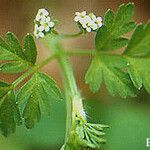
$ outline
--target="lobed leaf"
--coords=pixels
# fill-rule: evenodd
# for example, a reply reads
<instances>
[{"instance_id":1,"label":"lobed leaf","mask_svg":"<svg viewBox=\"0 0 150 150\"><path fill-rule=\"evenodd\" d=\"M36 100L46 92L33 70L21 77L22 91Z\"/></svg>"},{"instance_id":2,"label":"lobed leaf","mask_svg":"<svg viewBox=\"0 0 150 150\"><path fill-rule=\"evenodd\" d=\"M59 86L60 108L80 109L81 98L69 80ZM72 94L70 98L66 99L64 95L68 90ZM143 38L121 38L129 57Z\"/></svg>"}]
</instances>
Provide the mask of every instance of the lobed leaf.
<instances>
[{"instance_id":1,"label":"lobed leaf","mask_svg":"<svg viewBox=\"0 0 150 150\"><path fill-rule=\"evenodd\" d=\"M90 148L94 149L98 149L102 148L103 144L105 144L106 140L104 137L105 133L103 132L105 128L108 128L108 126L99 124L96 124L88 123L77 117L75 129L72 131L71 132L71 133L68 140L65 145L63 145L62 149L64 150L68 150L72 149L73 150L85 148L87 149Z\"/></svg>"},{"instance_id":2,"label":"lobed leaf","mask_svg":"<svg viewBox=\"0 0 150 150\"><path fill-rule=\"evenodd\" d=\"M135 30L133 34L125 51L124 50L124 55L126 59L128 62L128 72L134 85L139 89L144 85L145 89L150 93L150 68L149 70L150 62L150 22L149 22L144 26L143 24L139 24Z\"/></svg>"},{"instance_id":3,"label":"lobed leaf","mask_svg":"<svg viewBox=\"0 0 150 150\"><path fill-rule=\"evenodd\" d=\"M123 71L127 66L127 62L126 61L122 56L112 55L107 55L101 54L101 55L94 58L87 72L85 77L86 83L88 83L90 87L91 91L95 92L98 91L103 81L104 81L107 88L109 92L113 95L119 94L120 96L124 98L128 96L132 96L132 97L136 95L136 91L134 87L128 74Z\"/></svg>"},{"instance_id":4,"label":"lobed leaf","mask_svg":"<svg viewBox=\"0 0 150 150\"><path fill-rule=\"evenodd\" d=\"M57 99L55 100L62 99L62 95L59 88L58 87L53 79L42 73L37 73L32 76L32 77L19 91L17 97L19 104L23 109L22 115L25 120L25 124L27 128L33 128L35 124L35 123L39 121L41 117L41 114L45 113L49 115L50 113L50 101L53 99Z\"/></svg>"},{"instance_id":5,"label":"lobed leaf","mask_svg":"<svg viewBox=\"0 0 150 150\"><path fill-rule=\"evenodd\" d=\"M13 33L9 32L8 32L5 37L5 42L0 36L0 60L2 60L1 64L0 65L0 71L6 73L16 73L21 72L27 69L31 66L35 64L36 60L37 51L36 48L35 43L32 36L29 34L26 35L24 42L24 49L22 49L19 42L17 38Z\"/></svg>"},{"instance_id":6,"label":"lobed leaf","mask_svg":"<svg viewBox=\"0 0 150 150\"><path fill-rule=\"evenodd\" d=\"M113 31L113 33L115 37L117 36L121 36L120 33L123 29L124 31L124 26L128 25L128 24L132 18L134 14L134 3L129 3L125 5L125 4L120 5L120 6L117 13L113 23L112 25ZM127 33L126 31L124 34Z\"/></svg>"},{"instance_id":7,"label":"lobed leaf","mask_svg":"<svg viewBox=\"0 0 150 150\"><path fill-rule=\"evenodd\" d=\"M135 23L130 21L132 20L131 19L134 14L134 4L132 3L128 3L127 5L123 4L119 7L117 14L115 15L113 11L109 9L106 13L104 19L104 25L100 28L99 29L96 35L95 42L95 43L97 50L102 51L110 51L119 49L126 46L128 44L128 40L124 38L122 38L123 35L131 31L135 28Z\"/></svg>"},{"instance_id":8,"label":"lobed leaf","mask_svg":"<svg viewBox=\"0 0 150 150\"><path fill-rule=\"evenodd\" d=\"M131 57L136 56L146 56L150 55L150 20L147 24L147 25L144 26L143 24L139 24L135 30L124 53L126 55L133 56Z\"/></svg>"},{"instance_id":9,"label":"lobed leaf","mask_svg":"<svg viewBox=\"0 0 150 150\"><path fill-rule=\"evenodd\" d=\"M135 86L136 87L139 89L142 87L143 84L148 93L150 93L150 68L149 69L150 62L150 58L134 58L126 57L126 60L127 58L129 64L128 67L128 71L133 83Z\"/></svg>"}]
</instances>

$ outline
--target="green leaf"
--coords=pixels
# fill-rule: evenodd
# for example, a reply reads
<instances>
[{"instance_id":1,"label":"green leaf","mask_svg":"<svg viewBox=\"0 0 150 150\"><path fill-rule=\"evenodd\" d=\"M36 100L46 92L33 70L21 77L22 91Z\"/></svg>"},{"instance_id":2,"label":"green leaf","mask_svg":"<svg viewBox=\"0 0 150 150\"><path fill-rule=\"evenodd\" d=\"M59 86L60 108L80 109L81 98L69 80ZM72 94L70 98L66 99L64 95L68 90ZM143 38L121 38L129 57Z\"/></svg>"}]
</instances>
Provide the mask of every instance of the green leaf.
<instances>
[{"instance_id":1,"label":"green leaf","mask_svg":"<svg viewBox=\"0 0 150 150\"><path fill-rule=\"evenodd\" d=\"M109 9L105 14L104 19L104 25L108 28L106 29L110 30L112 26L113 21L114 23L114 18L115 16L113 11Z\"/></svg>"},{"instance_id":2,"label":"green leaf","mask_svg":"<svg viewBox=\"0 0 150 150\"><path fill-rule=\"evenodd\" d=\"M120 6L116 15L115 16L113 11L109 9L106 13L104 19L104 25L100 28L99 29L96 35L95 42L97 50L102 51L110 51L119 49L126 46L128 44L128 40L126 38L122 38L123 35L131 31L135 28L135 23L130 21L132 20L131 19L134 14L134 4L132 3L128 3L127 5L123 4Z\"/></svg>"},{"instance_id":3,"label":"green leaf","mask_svg":"<svg viewBox=\"0 0 150 150\"><path fill-rule=\"evenodd\" d=\"M20 61L14 61L10 62L7 62L0 65L0 70L5 73L16 73L21 72L27 69L29 66L27 63L24 63Z\"/></svg>"},{"instance_id":4,"label":"green leaf","mask_svg":"<svg viewBox=\"0 0 150 150\"><path fill-rule=\"evenodd\" d=\"M92 62L89 68L85 77L86 83L88 83L90 87L91 91L95 92L98 91L101 85L102 81L104 81L107 88L109 92L113 95L119 94L120 96L124 98L128 96L130 96L132 97L136 95L136 91L134 87L128 74L123 71L127 66L127 63L123 57L115 55L105 55L100 54L100 56L95 57Z\"/></svg>"},{"instance_id":5,"label":"green leaf","mask_svg":"<svg viewBox=\"0 0 150 150\"><path fill-rule=\"evenodd\" d=\"M35 43L33 37L29 34L27 34L24 39L24 54L27 60L32 63L35 64L36 60L36 58L37 52Z\"/></svg>"},{"instance_id":6,"label":"green leaf","mask_svg":"<svg viewBox=\"0 0 150 150\"><path fill-rule=\"evenodd\" d=\"M149 22L144 26L143 24L139 24L135 30L127 47L125 51L124 50L124 55L126 59L128 62L128 71L134 85L139 89L144 85L145 89L150 93L150 67L149 69L150 63L150 22Z\"/></svg>"},{"instance_id":7,"label":"green leaf","mask_svg":"<svg viewBox=\"0 0 150 150\"><path fill-rule=\"evenodd\" d=\"M120 5L120 6L117 13L116 18L114 20L112 27L115 32L114 31L114 36L121 36L120 33L120 32L123 28L124 31L123 27L127 25L128 25L128 24L133 16L134 14L134 3L129 3L126 5L124 4Z\"/></svg>"},{"instance_id":8,"label":"green leaf","mask_svg":"<svg viewBox=\"0 0 150 150\"><path fill-rule=\"evenodd\" d=\"M11 85L2 81L0 81L0 99L1 101L3 97L6 93L7 95L7 92L11 89Z\"/></svg>"},{"instance_id":9,"label":"green leaf","mask_svg":"<svg viewBox=\"0 0 150 150\"><path fill-rule=\"evenodd\" d=\"M92 62L86 74L85 79L87 84L89 84L90 90L94 92L98 91L101 86L103 79L103 74L102 69L98 69L102 66L101 65L100 61L97 61L97 59L93 59L95 60L92 60Z\"/></svg>"},{"instance_id":10,"label":"green leaf","mask_svg":"<svg viewBox=\"0 0 150 150\"><path fill-rule=\"evenodd\" d=\"M127 58L129 64L128 65L128 71L130 76L132 80L134 85L139 89L142 87L143 84L148 93L150 93L150 68L149 69L150 63L150 59L149 57L147 58L133 57L135 58L130 57L126 57L126 60Z\"/></svg>"},{"instance_id":11,"label":"green leaf","mask_svg":"<svg viewBox=\"0 0 150 150\"><path fill-rule=\"evenodd\" d=\"M105 125L97 124L87 123L83 118L81 119L77 117L77 119L75 125L75 129L71 131L71 133L67 142L66 141L66 145L63 146L62 149L67 150L76 150L84 148L89 149L87 148L92 148L97 149L102 148L102 145L105 144L106 140L104 137L105 133L103 132L105 128L107 128L109 127Z\"/></svg>"},{"instance_id":12,"label":"green leaf","mask_svg":"<svg viewBox=\"0 0 150 150\"><path fill-rule=\"evenodd\" d=\"M117 38L119 39L115 39L108 41L108 42L103 48L108 50L109 51L118 49L123 47L127 45L128 43L128 39L124 38Z\"/></svg>"},{"instance_id":13,"label":"green leaf","mask_svg":"<svg viewBox=\"0 0 150 150\"><path fill-rule=\"evenodd\" d=\"M13 33L9 32L8 32L5 37L5 40L9 48L9 52L10 50L13 54L14 53L24 59L24 55L21 47L19 42L17 38Z\"/></svg>"},{"instance_id":14,"label":"green leaf","mask_svg":"<svg viewBox=\"0 0 150 150\"><path fill-rule=\"evenodd\" d=\"M33 128L35 124L35 123L39 121L41 117L41 114L50 114L50 101L53 99L57 99L55 100L62 99L62 95L59 88L58 87L53 79L42 73L37 73L32 76L32 77L19 91L17 97L19 104L23 109L23 117L25 120L25 124L27 128Z\"/></svg>"},{"instance_id":15,"label":"green leaf","mask_svg":"<svg viewBox=\"0 0 150 150\"><path fill-rule=\"evenodd\" d=\"M13 33L9 32L8 32L5 37L5 42L0 36L0 60L2 60L1 64L0 65L0 71L6 73L16 73L21 72L27 69L34 64L36 60L36 56L37 52L36 51L36 47L32 36L28 34L25 38L24 45L24 49L22 49L19 42L17 38Z\"/></svg>"},{"instance_id":16,"label":"green leaf","mask_svg":"<svg viewBox=\"0 0 150 150\"><path fill-rule=\"evenodd\" d=\"M6 94L6 89L5 89L7 86L7 84L3 83L1 83L1 91L3 86L4 87L4 91L5 95L3 94L2 98L1 96L0 109L0 129L2 133L4 136L8 136L10 133L14 133L16 129L16 124L19 125L21 124L21 119L18 107L15 101L15 96L13 90L9 91Z\"/></svg>"},{"instance_id":17,"label":"green leaf","mask_svg":"<svg viewBox=\"0 0 150 150\"><path fill-rule=\"evenodd\" d=\"M144 26L143 24L139 24L134 32L128 45L124 53L126 55L133 56L131 57L136 56L145 56L150 55L150 20L147 24L147 25Z\"/></svg>"}]
</instances>

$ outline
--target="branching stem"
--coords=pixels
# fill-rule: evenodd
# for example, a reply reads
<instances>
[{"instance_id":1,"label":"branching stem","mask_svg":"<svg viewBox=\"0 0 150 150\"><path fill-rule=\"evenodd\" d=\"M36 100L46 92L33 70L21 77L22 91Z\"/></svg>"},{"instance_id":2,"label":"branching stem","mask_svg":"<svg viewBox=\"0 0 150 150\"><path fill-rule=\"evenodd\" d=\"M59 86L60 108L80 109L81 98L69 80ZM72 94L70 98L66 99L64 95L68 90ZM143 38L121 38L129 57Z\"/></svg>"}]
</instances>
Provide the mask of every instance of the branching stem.
<instances>
[{"instance_id":1,"label":"branching stem","mask_svg":"<svg viewBox=\"0 0 150 150\"><path fill-rule=\"evenodd\" d=\"M51 61L57 57L57 55L53 55L49 57L42 62L43 63L38 64L31 68L25 73L12 83L14 87L15 87L26 78L30 75L36 72Z\"/></svg>"},{"instance_id":2,"label":"branching stem","mask_svg":"<svg viewBox=\"0 0 150 150\"><path fill-rule=\"evenodd\" d=\"M95 52L92 50L80 50L68 51L64 51L57 41L52 47L53 49L53 54L42 62L42 63L36 65L30 69L16 80L16 81L13 82L13 86L15 87L26 78L30 75L37 72L40 69L54 59L57 59L60 65L62 72L63 79L65 91L66 101L66 128L65 143L67 143L69 136L72 130L74 130L75 125L75 121L76 115L78 115L85 119L83 106L82 101L82 99L78 90L74 76L73 72L72 67L68 59L68 56L85 55L95 55Z\"/></svg>"},{"instance_id":3,"label":"branching stem","mask_svg":"<svg viewBox=\"0 0 150 150\"><path fill-rule=\"evenodd\" d=\"M52 55L43 61L42 63L38 64L31 68L25 73L12 83L14 87L15 87L26 78L30 75L36 72L44 66L48 64L50 62L58 57L57 54L54 54ZM88 55L86 56L91 55L95 55L95 51L93 50L75 50L73 51L64 51L63 53L67 56L79 56L86 55L84 56Z\"/></svg>"}]
</instances>

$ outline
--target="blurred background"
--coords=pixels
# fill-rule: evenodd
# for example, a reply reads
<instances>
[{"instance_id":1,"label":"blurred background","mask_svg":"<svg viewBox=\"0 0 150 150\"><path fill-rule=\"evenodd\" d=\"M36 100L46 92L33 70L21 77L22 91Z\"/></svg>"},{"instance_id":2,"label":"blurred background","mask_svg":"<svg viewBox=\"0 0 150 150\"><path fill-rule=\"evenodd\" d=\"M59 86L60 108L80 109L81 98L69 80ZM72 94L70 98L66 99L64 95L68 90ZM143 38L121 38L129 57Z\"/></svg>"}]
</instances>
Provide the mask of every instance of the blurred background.
<instances>
[{"instance_id":1,"label":"blurred background","mask_svg":"<svg viewBox=\"0 0 150 150\"><path fill-rule=\"evenodd\" d=\"M98 93L93 95L89 90L84 81L84 77L90 63L91 59L90 57L86 57L82 58L72 57L70 62L72 62L77 83L85 99L84 101L89 121L94 122L101 123L110 125L111 128L107 130L107 139L108 141L103 150L146 150L150 148L146 148L146 138L150 138L150 97L143 88L136 98L132 99L122 99L119 97L114 97L110 96L104 85ZM60 24L57 30L63 33L67 33L78 32L78 29L73 20L74 16L74 12L85 10L88 12L93 12L99 16L103 16L107 9L110 8L116 11L118 7L122 2L127 3L127 0L0 0L0 35L3 36L9 31L14 32L18 37L20 41L27 32L32 33L34 25L33 21L38 9L41 8L47 8L53 16L55 18L59 20ZM0 150L57 150L63 142L65 130L65 102L54 102L53 100L51 108L51 116L48 118L44 118L38 123L34 129L30 130L25 129L25 127L18 127L16 133L6 138L0 135ZM63 41L63 44L66 49L76 48L89 49L94 48L94 34L88 34L85 36L80 38ZM150 16L150 0L132 0L135 4L135 19L137 23L141 22L146 23ZM54 62L41 69L56 79L61 88L62 86L61 79L57 62ZM44 45L37 40L38 52L38 62L45 58L49 53ZM13 81L22 74L13 75L0 74L0 79L9 82Z\"/></svg>"}]
</instances>

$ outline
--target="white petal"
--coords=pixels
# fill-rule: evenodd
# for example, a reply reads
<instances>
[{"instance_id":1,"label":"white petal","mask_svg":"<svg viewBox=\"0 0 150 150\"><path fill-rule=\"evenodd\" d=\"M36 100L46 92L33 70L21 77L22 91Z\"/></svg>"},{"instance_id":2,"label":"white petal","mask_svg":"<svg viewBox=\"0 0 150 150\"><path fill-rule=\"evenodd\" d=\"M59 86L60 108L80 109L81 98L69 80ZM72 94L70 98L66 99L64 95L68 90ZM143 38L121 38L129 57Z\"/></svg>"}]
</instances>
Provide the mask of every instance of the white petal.
<instances>
[{"instance_id":1,"label":"white petal","mask_svg":"<svg viewBox=\"0 0 150 150\"><path fill-rule=\"evenodd\" d=\"M82 14L80 15L85 16L86 15L86 11L84 11L80 13Z\"/></svg>"},{"instance_id":2,"label":"white petal","mask_svg":"<svg viewBox=\"0 0 150 150\"><path fill-rule=\"evenodd\" d=\"M43 38L45 36L43 32L39 32L39 37Z\"/></svg>"},{"instance_id":3,"label":"white petal","mask_svg":"<svg viewBox=\"0 0 150 150\"><path fill-rule=\"evenodd\" d=\"M47 16L49 15L48 11L45 9L44 8L43 13L46 17Z\"/></svg>"},{"instance_id":4,"label":"white petal","mask_svg":"<svg viewBox=\"0 0 150 150\"><path fill-rule=\"evenodd\" d=\"M97 17L96 20L97 22L101 22L102 20L102 18L101 17Z\"/></svg>"},{"instance_id":5,"label":"white petal","mask_svg":"<svg viewBox=\"0 0 150 150\"><path fill-rule=\"evenodd\" d=\"M51 21L49 24L49 27L52 27L50 28L54 27L55 23Z\"/></svg>"},{"instance_id":6,"label":"white petal","mask_svg":"<svg viewBox=\"0 0 150 150\"><path fill-rule=\"evenodd\" d=\"M82 24L83 29L84 28L87 28L87 25L86 24Z\"/></svg>"},{"instance_id":7,"label":"white petal","mask_svg":"<svg viewBox=\"0 0 150 150\"><path fill-rule=\"evenodd\" d=\"M47 26L46 28L45 26L45 30L47 33L50 29L51 28Z\"/></svg>"},{"instance_id":8,"label":"white petal","mask_svg":"<svg viewBox=\"0 0 150 150\"><path fill-rule=\"evenodd\" d=\"M82 26L82 24L86 24L85 20L82 18L80 18L79 22Z\"/></svg>"},{"instance_id":9,"label":"white petal","mask_svg":"<svg viewBox=\"0 0 150 150\"><path fill-rule=\"evenodd\" d=\"M79 23L82 24L86 24L86 20L84 18L80 18Z\"/></svg>"},{"instance_id":10,"label":"white petal","mask_svg":"<svg viewBox=\"0 0 150 150\"><path fill-rule=\"evenodd\" d=\"M79 16L75 16L74 21L77 22L82 18Z\"/></svg>"},{"instance_id":11,"label":"white petal","mask_svg":"<svg viewBox=\"0 0 150 150\"><path fill-rule=\"evenodd\" d=\"M88 23L92 20L91 19L87 14L84 18L86 23Z\"/></svg>"},{"instance_id":12,"label":"white petal","mask_svg":"<svg viewBox=\"0 0 150 150\"><path fill-rule=\"evenodd\" d=\"M36 37L37 31L37 30L34 30L34 34Z\"/></svg>"},{"instance_id":13,"label":"white petal","mask_svg":"<svg viewBox=\"0 0 150 150\"><path fill-rule=\"evenodd\" d=\"M39 9L38 14L41 14L39 15L44 14L42 15L48 16L49 13L48 12L46 9Z\"/></svg>"},{"instance_id":14,"label":"white petal","mask_svg":"<svg viewBox=\"0 0 150 150\"><path fill-rule=\"evenodd\" d=\"M37 30L39 29L38 25L36 24L35 23L34 29Z\"/></svg>"},{"instance_id":15,"label":"white petal","mask_svg":"<svg viewBox=\"0 0 150 150\"><path fill-rule=\"evenodd\" d=\"M79 12L75 12L75 14L76 16L80 16L82 14Z\"/></svg>"},{"instance_id":16,"label":"white petal","mask_svg":"<svg viewBox=\"0 0 150 150\"><path fill-rule=\"evenodd\" d=\"M43 9L39 9L37 14L41 14L43 11Z\"/></svg>"},{"instance_id":17,"label":"white petal","mask_svg":"<svg viewBox=\"0 0 150 150\"><path fill-rule=\"evenodd\" d=\"M38 35L36 30L34 30L34 36L37 38L39 38L39 35Z\"/></svg>"},{"instance_id":18,"label":"white petal","mask_svg":"<svg viewBox=\"0 0 150 150\"><path fill-rule=\"evenodd\" d=\"M103 26L102 25L104 24L100 23L98 25L99 28Z\"/></svg>"},{"instance_id":19,"label":"white petal","mask_svg":"<svg viewBox=\"0 0 150 150\"><path fill-rule=\"evenodd\" d=\"M92 19L89 23L88 21L88 26L93 26L95 23Z\"/></svg>"},{"instance_id":20,"label":"white petal","mask_svg":"<svg viewBox=\"0 0 150 150\"><path fill-rule=\"evenodd\" d=\"M37 15L35 19L37 21L39 21L41 17L40 15Z\"/></svg>"},{"instance_id":21,"label":"white petal","mask_svg":"<svg viewBox=\"0 0 150 150\"><path fill-rule=\"evenodd\" d=\"M93 13L91 16L91 17L93 21L96 21L97 18L96 17Z\"/></svg>"},{"instance_id":22,"label":"white petal","mask_svg":"<svg viewBox=\"0 0 150 150\"><path fill-rule=\"evenodd\" d=\"M90 27L87 27L86 30L87 32L91 32L92 31Z\"/></svg>"},{"instance_id":23,"label":"white petal","mask_svg":"<svg viewBox=\"0 0 150 150\"><path fill-rule=\"evenodd\" d=\"M40 25L43 25L43 27L46 22L46 17L44 17L46 16L42 17L40 21Z\"/></svg>"},{"instance_id":24,"label":"white petal","mask_svg":"<svg viewBox=\"0 0 150 150\"><path fill-rule=\"evenodd\" d=\"M40 26L39 29L39 31L43 31L44 30L44 26Z\"/></svg>"},{"instance_id":25,"label":"white petal","mask_svg":"<svg viewBox=\"0 0 150 150\"><path fill-rule=\"evenodd\" d=\"M95 30L99 27L95 24L94 25L90 27L94 30Z\"/></svg>"},{"instance_id":26,"label":"white petal","mask_svg":"<svg viewBox=\"0 0 150 150\"><path fill-rule=\"evenodd\" d=\"M49 17L48 17L46 18L46 22L48 22L52 19Z\"/></svg>"}]
</instances>

